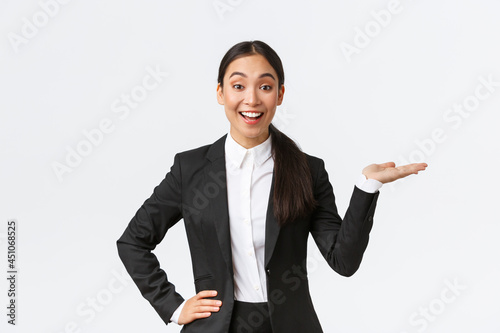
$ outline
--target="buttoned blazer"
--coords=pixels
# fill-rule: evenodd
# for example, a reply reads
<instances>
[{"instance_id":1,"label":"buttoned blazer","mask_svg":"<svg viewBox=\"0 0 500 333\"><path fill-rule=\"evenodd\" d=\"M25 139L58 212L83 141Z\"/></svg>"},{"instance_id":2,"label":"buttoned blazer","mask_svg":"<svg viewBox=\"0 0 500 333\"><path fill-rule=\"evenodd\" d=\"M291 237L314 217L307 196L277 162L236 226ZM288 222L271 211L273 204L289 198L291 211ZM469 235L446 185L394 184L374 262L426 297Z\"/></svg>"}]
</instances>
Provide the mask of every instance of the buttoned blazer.
<instances>
[{"instance_id":1,"label":"buttoned blazer","mask_svg":"<svg viewBox=\"0 0 500 333\"><path fill-rule=\"evenodd\" d=\"M132 279L166 324L168 324L173 313L184 300L160 266L158 259L152 251L164 238L168 230L183 218L191 255L195 292L211 289L218 290L218 295L213 298L223 301L219 311L206 318L199 319L182 326L181 333L219 333L228 332L234 303L233 271L229 223L224 145L228 133L213 143L176 154L170 170L148 199L140 207L117 242L119 255ZM310 333L323 332L309 293L306 262L308 234L311 234L321 253L331 268L343 276L351 276L358 269L367 246L377 200L379 193L366 193L355 186L343 221L338 214L332 187L322 159L306 154L311 171L317 208L309 216L291 221L282 227L278 225L273 213L274 172L269 196L265 232L265 269L267 276L267 292L273 333L306 332Z\"/></svg>"}]
</instances>

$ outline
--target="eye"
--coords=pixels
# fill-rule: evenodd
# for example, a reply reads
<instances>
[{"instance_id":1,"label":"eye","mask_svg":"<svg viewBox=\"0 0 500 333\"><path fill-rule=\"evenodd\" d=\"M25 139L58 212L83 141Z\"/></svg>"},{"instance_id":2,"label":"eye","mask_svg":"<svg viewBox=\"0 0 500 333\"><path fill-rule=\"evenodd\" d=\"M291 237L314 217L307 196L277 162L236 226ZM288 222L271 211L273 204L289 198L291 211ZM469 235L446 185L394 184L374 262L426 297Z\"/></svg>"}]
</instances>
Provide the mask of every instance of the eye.
<instances>
[{"instance_id":1,"label":"eye","mask_svg":"<svg viewBox=\"0 0 500 333\"><path fill-rule=\"evenodd\" d=\"M272 86L268 85L263 85L261 88L264 90L271 90L272 88Z\"/></svg>"},{"instance_id":2,"label":"eye","mask_svg":"<svg viewBox=\"0 0 500 333\"><path fill-rule=\"evenodd\" d=\"M233 84L233 88L238 89L238 90L243 88L243 86L239 84L235 84L234 86Z\"/></svg>"}]
</instances>

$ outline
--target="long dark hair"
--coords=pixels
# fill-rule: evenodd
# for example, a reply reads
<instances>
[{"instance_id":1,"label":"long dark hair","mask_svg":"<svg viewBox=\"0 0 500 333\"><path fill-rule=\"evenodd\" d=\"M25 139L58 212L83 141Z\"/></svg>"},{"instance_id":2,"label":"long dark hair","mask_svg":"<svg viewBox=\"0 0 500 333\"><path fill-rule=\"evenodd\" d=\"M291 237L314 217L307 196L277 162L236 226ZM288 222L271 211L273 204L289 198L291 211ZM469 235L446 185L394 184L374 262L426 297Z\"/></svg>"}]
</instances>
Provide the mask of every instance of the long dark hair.
<instances>
[{"instance_id":1,"label":"long dark hair","mask_svg":"<svg viewBox=\"0 0 500 333\"><path fill-rule=\"evenodd\" d=\"M275 180L274 187L273 200L274 214L280 226L300 217L304 217L311 213L317 205L313 192L312 178L309 166L305 155L293 140L280 131L271 123L269 126L269 131L272 138L272 156L274 160L274 176ZM221 60L218 75L218 83L223 87L223 80L226 70L230 63L238 58L250 55L257 54L264 56L277 73L278 79L278 91L284 83L284 72L281 60L277 54L270 46L263 42L258 40L241 42L230 48Z\"/></svg>"}]
</instances>

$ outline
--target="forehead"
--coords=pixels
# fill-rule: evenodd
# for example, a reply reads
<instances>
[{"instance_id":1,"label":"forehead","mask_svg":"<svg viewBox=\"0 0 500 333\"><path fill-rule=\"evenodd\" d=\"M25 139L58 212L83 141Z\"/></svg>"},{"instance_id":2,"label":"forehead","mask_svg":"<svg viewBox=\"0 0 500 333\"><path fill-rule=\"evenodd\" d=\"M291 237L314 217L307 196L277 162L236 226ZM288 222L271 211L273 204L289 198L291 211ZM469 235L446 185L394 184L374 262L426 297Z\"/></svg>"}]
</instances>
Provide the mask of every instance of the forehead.
<instances>
[{"instance_id":1,"label":"forehead","mask_svg":"<svg viewBox=\"0 0 500 333\"><path fill-rule=\"evenodd\" d=\"M226 70L225 77L229 77L235 71L243 73L249 76L259 76L264 73L271 73L276 79L277 74L273 67L270 64L265 57L259 54L254 54L241 57L234 60L229 64Z\"/></svg>"}]
</instances>

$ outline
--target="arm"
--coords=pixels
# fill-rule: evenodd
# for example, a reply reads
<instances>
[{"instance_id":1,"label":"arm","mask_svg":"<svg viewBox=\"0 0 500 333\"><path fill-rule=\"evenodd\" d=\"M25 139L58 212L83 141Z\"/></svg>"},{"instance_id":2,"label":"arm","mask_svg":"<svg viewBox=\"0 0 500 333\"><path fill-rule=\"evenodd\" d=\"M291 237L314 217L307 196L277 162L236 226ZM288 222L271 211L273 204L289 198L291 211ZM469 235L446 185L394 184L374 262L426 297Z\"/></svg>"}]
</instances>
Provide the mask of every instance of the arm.
<instances>
[{"instance_id":1,"label":"arm","mask_svg":"<svg viewBox=\"0 0 500 333\"><path fill-rule=\"evenodd\" d=\"M320 164L317 171L314 186L315 196L318 201L318 206L312 217L310 231L320 251L332 268L341 275L350 276L356 272L360 264L369 239L369 234L373 224L373 216L379 194L378 189L385 183L391 182L423 170L427 167L427 163L416 163L395 167L394 161L381 164L372 164L364 168L362 173L367 179L360 178L357 182L351 197L350 203L343 220L338 216L333 190L324 167L324 161L320 159Z\"/></svg>"},{"instance_id":2,"label":"arm","mask_svg":"<svg viewBox=\"0 0 500 333\"><path fill-rule=\"evenodd\" d=\"M311 218L310 231L320 251L332 269L344 276L351 276L358 270L363 254L367 246L369 237L373 222L373 216L377 200L380 192L368 193L355 186L351 198L349 206L343 220L338 214L332 187L323 160L320 160L314 183L314 192L318 205Z\"/></svg>"},{"instance_id":3,"label":"arm","mask_svg":"<svg viewBox=\"0 0 500 333\"><path fill-rule=\"evenodd\" d=\"M174 163L162 182L155 188L151 197L146 200L129 223L123 234L117 241L118 253L125 267L142 294L150 303L167 325L174 312L183 302L184 298L175 291L175 286L168 281L166 273L162 270L156 256L151 252L164 237L168 229L178 222L182 217L181 184L181 173L178 153L174 159Z\"/></svg>"}]
</instances>

